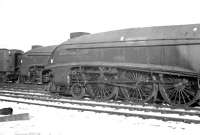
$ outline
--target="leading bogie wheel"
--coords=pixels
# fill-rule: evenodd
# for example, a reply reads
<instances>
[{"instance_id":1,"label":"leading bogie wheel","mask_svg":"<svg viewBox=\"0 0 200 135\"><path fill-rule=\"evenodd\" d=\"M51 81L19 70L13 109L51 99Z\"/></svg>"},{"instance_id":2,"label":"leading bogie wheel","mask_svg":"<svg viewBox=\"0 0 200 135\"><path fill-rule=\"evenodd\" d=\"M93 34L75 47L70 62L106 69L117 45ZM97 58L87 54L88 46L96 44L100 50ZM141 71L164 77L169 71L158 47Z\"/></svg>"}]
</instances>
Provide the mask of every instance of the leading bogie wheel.
<instances>
[{"instance_id":1,"label":"leading bogie wheel","mask_svg":"<svg viewBox=\"0 0 200 135\"><path fill-rule=\"evenodd\" d=\"M71 94L74 99L82 99L85 95L85 88L82 84L78 83L74 83L74 85L73 83L70 89Z\"/></svg>"}]
</instances>

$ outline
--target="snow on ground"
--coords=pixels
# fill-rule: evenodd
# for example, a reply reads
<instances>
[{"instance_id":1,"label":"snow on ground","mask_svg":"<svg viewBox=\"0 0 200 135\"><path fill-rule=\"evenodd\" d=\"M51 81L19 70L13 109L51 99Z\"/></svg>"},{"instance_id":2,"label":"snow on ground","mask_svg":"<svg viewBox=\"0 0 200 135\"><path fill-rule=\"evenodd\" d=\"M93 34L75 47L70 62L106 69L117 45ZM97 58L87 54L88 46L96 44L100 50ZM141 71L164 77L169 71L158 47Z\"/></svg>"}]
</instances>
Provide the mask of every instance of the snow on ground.
<instances>
[{"instance_id":1,"label":"snow on ground","mask_svg":"<svg viewBox=\"0 0 200 135\"><path fill-rule=\"evenodd\" d=\"M24 121L0 122L0 135L81 135L85 134L90 135L126 135L131 134L148 135L152 134L157 135L187 135L198 134L200 128L200 124L189 124L178 122L165 122L158 120L147 119L143 119L135 117L129 117L121 116L90 112L83 112L72 110L66 110L47 107L43 107L31 105L12 103L0 101L0 108L7 107L12 107L14 110L14 114L23 113L30 113L30 120Z\"/></svg>"}]
</instances>

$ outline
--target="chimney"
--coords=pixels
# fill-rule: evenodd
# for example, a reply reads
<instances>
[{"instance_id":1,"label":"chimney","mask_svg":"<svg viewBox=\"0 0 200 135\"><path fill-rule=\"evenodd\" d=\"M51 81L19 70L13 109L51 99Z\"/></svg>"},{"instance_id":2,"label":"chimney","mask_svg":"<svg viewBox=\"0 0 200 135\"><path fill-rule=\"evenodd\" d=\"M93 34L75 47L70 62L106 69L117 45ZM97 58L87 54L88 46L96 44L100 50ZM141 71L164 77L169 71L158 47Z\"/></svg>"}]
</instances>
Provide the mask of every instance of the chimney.
<instances>
[{"instance_id":1,"label":"chimney","mask_svg":"<svg viewBox=\"0 0 200 135\"><path fill-rule=\"evenodd\" d=\"M70 39L78 37L85 35L89 35L91 33L83 32L74 32L70 33Z\"/></svg>"}]
</instances>

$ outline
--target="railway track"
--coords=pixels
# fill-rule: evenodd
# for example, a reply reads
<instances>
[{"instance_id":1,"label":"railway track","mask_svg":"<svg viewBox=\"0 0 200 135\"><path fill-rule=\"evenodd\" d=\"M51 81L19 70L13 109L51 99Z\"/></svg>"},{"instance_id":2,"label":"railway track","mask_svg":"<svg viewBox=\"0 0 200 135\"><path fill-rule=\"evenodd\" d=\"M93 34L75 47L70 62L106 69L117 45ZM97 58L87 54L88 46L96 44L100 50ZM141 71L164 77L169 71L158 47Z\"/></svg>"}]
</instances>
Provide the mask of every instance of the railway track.
<instances>
[{"instance_id":1,"label":"railway track","mask_svg":"<svg viewBox=\"0 0 200 135\"><path fill-rule=\"evenodd\" d=\"M99 113L105 113L118 115L131 116L138 117L146 119L154 119L168 121L172 121L190 123L195 123L200 124L200 112L199 108L192 109L192 108L186 110L184 109L172 109L169 107L158 107L147 105L129 105L118 103L111 103L99 102L84 100L78 101L80 100L74 100L72 99L59 97L59 99L51 96L51 95L43 93L42 94L34 93L29 93L29 91L25 92L18 92L11 90L12 91L5 90L7 91L1 90L0 93L0 100L2 101L13 102L36 105L52 107L63 109L77 110L82 111L87 111Z\"/></svg>"},{"instance_id":2,"label":"railway track","mask_svg":"<svg viewBox=\"0 0 200 135\"><path fill-rule=\"evenodd\" d=\"M185 110L172 110L169 108L156 108L152 106L151 107L151 108L147 106L146 107L139 105L129 105L119 104L111 103L97 102L85 100L80 101L67 98L61 98L57 99L48 94L49 95L40 94L40 95L33 93L24 93L16 92L2 91L1 90L0 95L3 94L3 96L18 98L22 98L34 100L38 100L52 102L70 103L73 104L80 104L88 106L96 106L100 105L104 107L109 107L117 109L128 109L132 111L134 110L138 111L142 111L149 112L149 111L154 112L160 112L164 114L174 114L185 115L196 116L200 116L200 111L198 111L198 109L189 110L191 111Z\"/></svg>"},{"instance_id":3,"label":"railway track","mask_svg":"<svg viewBox=\"0 0 200 135\"><path fill-rule=\"evenodd\" d=\"M44 95L42 94L47 94L54 98L58 98L67 99L71 100L72 98L73 97L68 97L60 95L52 94L48 94L50 93L44 90L44 86L40 85L32 85L28 84L23 85L23 84L18 85L12 84L11 86L8 84L0 84L0 91L2 92L6 90L7 90L9 94L10 90L12 92L22 92L27 94L30 95L30 93L36 93ZM167 109L165 108L172 109L191 110L195 110L200 112L200 108L186 107L176 107L163 104L156 104L140 103L136 103L121 101L116 101L108 100L110 101L105 101L101 103L113 104L126 105L138 106L149 107L153 107L159 109ZM90 99L86 98L77 100L82 102L90 100L92 102ZM94 102L98 102L100 101L96 101ZM75 100L76 102L76 99L72 99Z\"/></svg>"},{"instance_id":4,"label":"railway track","mask_svg":"<svg viewBox=\"0 0 200 135\"><path fill-rule=\"evenodd\" d=\"M41 92L43 90L45 86L44 85L40 85L28 84L21 84L7 83L0 83L0 90L17 90L15 89L22 91L31 91L36 92L40 91Z\"/></svg>"}]
</instances>

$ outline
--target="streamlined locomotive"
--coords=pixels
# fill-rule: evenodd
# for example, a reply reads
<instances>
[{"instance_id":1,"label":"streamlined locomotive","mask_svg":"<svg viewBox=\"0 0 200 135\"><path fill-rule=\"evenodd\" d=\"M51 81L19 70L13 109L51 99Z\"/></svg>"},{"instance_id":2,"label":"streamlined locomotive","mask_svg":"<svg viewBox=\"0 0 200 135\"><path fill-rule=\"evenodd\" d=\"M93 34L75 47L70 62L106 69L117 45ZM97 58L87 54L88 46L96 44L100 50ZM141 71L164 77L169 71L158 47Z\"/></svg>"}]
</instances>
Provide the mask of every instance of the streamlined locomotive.
<instances>
[{"instance_id":1,"label":"streamlined locomotive","mask_svg":"<svg viewBox=\"0 0 200 135\"><path fill-rule=\"evenodd\" d=\"M33 45L31 50L24 53L21 59L20 74L19 79L20 77L20 81L24 83L31 83L40 84L47 83L49 80L49 72L45 72L44 69L45 67L48 63L49 58L51 55L51 54L56 47L56 45L54 46L45 46L45 47L37 45Z\"/></svg>"},{"instance_id":2,"label":"streamlined locomotive","mask_svg":"<svg viewBox=\"0 0 200 135\"><path fill-rule=\"evenodd\" d=\"M13 82L33 83L42 84L47 83L50 91L72 96L73 98L78 99L88 96L95 100L104 101L112 99L120 99L136 103L157 102L163 102L177 106L189 106L195 103L199 98L200 91L199 87L200 71L200 61L199 57L200 47L200 24L193 24L189 25L165 26L156 27L136 28L119 30L94 34L80 32L71 34L71 38L60 45L50 46L45 47L39 46L35 46L29 51L25 53L19 50L14 50L0 49L0 82L12 81Z\"/></svg>"},{"instance_id":3,"label":"streamlined locomotive","mask_svg":"<svg viewBox=\"0 0 200 135\"><path fill-rule=\"evenodd\" d=\"M55 48L45 69L51 71L52 77L49 87L52 92L60 92L64 94L71 94L74 98L78 99L82 98L86 95L92 97L93 99L103 101L111 99L124 99L132 102L141 103L156 101L166 102L172 105L181 106L185 106L192 105L199 97L199 84L200 62L199 56L200 48L200 24L194 24L192 25L165 26L127 29L107 32L87 35L82 36L68 40Z\"/></svg>"}]
</instances>

